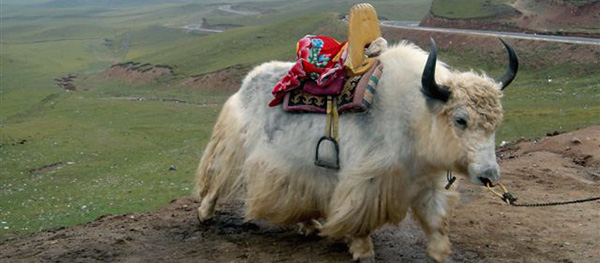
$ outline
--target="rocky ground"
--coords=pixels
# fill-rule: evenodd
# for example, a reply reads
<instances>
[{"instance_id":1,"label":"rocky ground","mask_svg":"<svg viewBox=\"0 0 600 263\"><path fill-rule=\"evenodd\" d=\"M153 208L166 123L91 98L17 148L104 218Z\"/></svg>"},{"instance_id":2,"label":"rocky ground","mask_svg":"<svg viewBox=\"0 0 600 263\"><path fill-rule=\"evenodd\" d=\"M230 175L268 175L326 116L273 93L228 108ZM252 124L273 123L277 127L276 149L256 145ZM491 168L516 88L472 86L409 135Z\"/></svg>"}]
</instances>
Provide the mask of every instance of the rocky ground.
<instances>
[{"instance_id":1,"label":"rocky ground","mask_svg":"<svg viewBox=\"0 0 600 263\"><path fill-rule=\"evenodd\" d=\"M146 213L104 216L86 224L65 228L58 228L22 237L0 241L0 262L281 262L350 262L351 258L345 244L315 236L305 237L297 234L296 229L276 227L263 222L246 222L241 218L241 203L221 206L214 219L206 224L199 223L195 216L196 203L190 197L184 197L157 211ZM485 189L461 181L457 188L462 196L451 224L451 241L454 247L449 262L596 262L600 259L600 201L564 206L533 208L508 207ZM526 141L503 147L498 152L504 183L521 202L543 202L600 196L600 126L594 126L574 132L550 136L538 141ZM399 227L388 226L376 232L373 236L377 262L426 262L424 251L426 243L418 226L408 217Z\"/></svg>"}]
</instances>

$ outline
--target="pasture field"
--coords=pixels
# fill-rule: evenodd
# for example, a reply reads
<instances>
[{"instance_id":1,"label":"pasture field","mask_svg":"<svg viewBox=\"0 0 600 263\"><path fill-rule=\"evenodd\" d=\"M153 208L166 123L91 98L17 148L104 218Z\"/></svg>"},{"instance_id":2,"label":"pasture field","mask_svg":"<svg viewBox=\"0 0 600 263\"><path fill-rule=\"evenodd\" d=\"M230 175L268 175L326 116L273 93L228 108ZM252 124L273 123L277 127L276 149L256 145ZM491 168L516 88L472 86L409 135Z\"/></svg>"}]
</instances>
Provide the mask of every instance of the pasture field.
<instances>
[{"instance_id":1,"label":"pasture field","mask_svg":"<svg viewBox=\"0 0 600 263\"><path fill-rule=\"evenodd\" d=\"M491 17L494 16L499 15L513 11L514 9L507 5L508 1L504 0L480 1L474 0L434 0L432 3L431 12L436 15L449 18L456 18L467 19Z\"/></svg>"},{"instance_id":2,"label":"pasture field","mask_svg":"<svg viewBox=\"0 0 600 263\"><path fill-rule=\"evenodd\" d=\"M66 9L52 4L25 6L17 1L3 2L0 35L0 232L1 238L86 222L105 214L146 211L164 206L171 200L191 193L194 170L208 140L216 116L229 93L181 87L175 84L192 75L212 72L232 65L242 65L246 68L274 59L292 60L295 40L309 33L328 34L343 40L346 36L345 24L338 19L355 1L337 1L332 9L322 1L266 1L256 2L232 1L235 8L263 12L257 15L231 15L218 10L224 1L213 1L209 4L186 1L130 6L83 5ZM578 67L587 66L566 64L543 70L525 69L504 99L507 114L505 123L498 135L497 141L540 136L555 130L569 130L598 123L600 112L600 78L597 74L571 73ZM126 61L171 65L175 75L139 83L108 79L100 73L112 64ZM395 20L417 20L427 13L429 2L416 0L398 1L372 1L382 17ZM496 64L481 64L478 60L482 54L463 54L449 49L442 59L466 69L470 67L497 73L503 70ZM211 24L234 24L240 27L219 34L187 33L180 27L199 22L206 17ZM73 73L78 91L66 91L54 85L53 79Z\"/></svg>"}]
</instances>

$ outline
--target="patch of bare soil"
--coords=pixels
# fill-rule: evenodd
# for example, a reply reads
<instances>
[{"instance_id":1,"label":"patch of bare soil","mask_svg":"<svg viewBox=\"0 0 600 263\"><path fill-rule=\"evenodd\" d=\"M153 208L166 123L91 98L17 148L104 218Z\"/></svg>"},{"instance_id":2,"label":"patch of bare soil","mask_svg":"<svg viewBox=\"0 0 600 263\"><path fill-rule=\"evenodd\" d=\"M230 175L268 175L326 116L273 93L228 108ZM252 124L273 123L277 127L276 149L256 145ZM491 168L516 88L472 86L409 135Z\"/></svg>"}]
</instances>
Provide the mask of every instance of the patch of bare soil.
<instances>
[{"instance_id":1,"label":"patch of bare soil","mask_svg":"<svg viewBox=\"0 0 600 263\"><path fill-rule=\"evenodd\" d=\"M156 80L162 76L173 76L174 72L172 67L167 65L155 65L148 63L141 64L143 63L128 61L130 62L126 62L112 65L101 74L105 77L127 81L133 83L146 83L151 82Z\"/></svg>"},{"instance_id":2,"label":"patch of bare soil","mask_svg":"<svg viewBox=\"0 0 600 263\"><path fill-rule=\"evenodd\" d=\"M248 72L249 68L241 65L235 65L217 71L204 74L196 75L184 79L178 86L187 87L210 91L223 91L228 93L232 93L238 90L241 84L244 75Z\"/></svg>"},{"instance_id":3,"label":"patch of bare soil","mask_svg":"<svg viewBox=\"0 0 600 263\"><path fill-rule=\"evenodd\" d=\"M57 86L69 91L75 91L79 89L74 83L74 81L77 76L74 74L68 74L54 79L54 84Z\"/></svg>"},{"instance_id":4,"label":"patch of bare soil","mask_svg":"<svg viewBox=\"0 0 600 263\"><path fill-rule=\"evenodd\" d=\"M242 203L219 206L215 219L205 224L198 223L195 211L198 203L186 196L155 212L104 216L86 224L36 233L28 237L11 238L0 242L0 262L106 262L110 261L133 262L351 262L346 245L338 241L323 239L317 236L305 237L296 233L296 229L278 227L262 222L245 222L242 217ZM480 187L463 183L457 186L462 197L451 223L451 240L453 247L450 262L597 262L600 257L600 244L597 240L600 235L600 201L564 206L533 208L509 207ZM525 141L499 149L498 154L503 176L502 182L523 202L553 201L596 196L600 195L600 184L598 180L600 153L600 125L573 132L553 136L537 141ZM399 227L389 226L377 231L373 236L377 262L426 262L425 251L426 242L419 227L408 217Z\"/></svg>"},{"instance_id":5,"label":"patch of bare soil","mask_svg":"<svg viewBox=\"0 0 600 263\"><path fill-rule=\"evenodd\" d=\"M566 1L551 1L544 3L540 1L530 0L517 0L513 6L522 12L522 16L515 20L516 26L529 29L543 33L548 32L556 34L563 34L584 33L588 30L596 30L597 33L598 25L600 18L600 1L596 1L582 6L576 6ZM598 34L587 35L598 38Z\"/></svg>"}]
</instances>

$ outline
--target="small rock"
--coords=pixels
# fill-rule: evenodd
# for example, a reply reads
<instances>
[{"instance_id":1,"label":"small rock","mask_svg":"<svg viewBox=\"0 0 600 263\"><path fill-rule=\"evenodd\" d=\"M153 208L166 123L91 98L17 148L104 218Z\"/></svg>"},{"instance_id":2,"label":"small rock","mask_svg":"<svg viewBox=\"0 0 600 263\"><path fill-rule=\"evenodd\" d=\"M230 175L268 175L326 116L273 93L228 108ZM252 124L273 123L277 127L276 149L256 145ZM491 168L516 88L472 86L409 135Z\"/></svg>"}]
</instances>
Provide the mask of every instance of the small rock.
<instances>
[{"instance_id":1,"label":"small rock","mask_svg":"<svg viewBox=\"0 0 600 263\"><path fill-rule=\"evenodd\" d=\"M176 171L176 166L174 165L170 165L169 170L170 171Z\"/></svg>"},{"instance_id":2,"label":"small rock","mask_svg":"<svg viewBox=\"0 0 600 263\"><path fill-rule=\"evenodd\" d=\"M581 142L581 140L579 138L575 137L574 136L571 140L571 143L578 144L582 143Z\"/></svg>"}]
</instances>

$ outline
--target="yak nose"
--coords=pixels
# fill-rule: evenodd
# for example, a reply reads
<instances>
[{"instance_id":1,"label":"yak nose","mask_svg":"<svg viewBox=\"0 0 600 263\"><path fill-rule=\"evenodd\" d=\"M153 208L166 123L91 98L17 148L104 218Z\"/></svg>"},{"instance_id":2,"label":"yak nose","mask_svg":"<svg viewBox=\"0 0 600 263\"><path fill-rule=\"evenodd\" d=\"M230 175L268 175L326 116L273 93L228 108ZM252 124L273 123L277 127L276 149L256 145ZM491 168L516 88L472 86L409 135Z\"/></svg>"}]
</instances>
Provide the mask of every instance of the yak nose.
<instances>
[{"instance_id":1,"label":"yak nose","mask_svg":"<svg viewBox=\"0 0 600 263\"><path fill-rule=\"evenodd\" d=\"M483 185L499 180L500 176L500 172L498 164L494 163L491 163L483 165L474 165L470 167L469 171L471 182L476 184Z\"/></svg>"},{"instance_id":2,"label":"yak nose","mask_svg":"<svg viewBox=\"0 0 600 263\"><path fill-rule=\"evenodd\" d=\"M497 164L493 164L495 165L490 165L481 169L481 170L478 176L479 181L484 185L490 184L495 181L497 181L500 177L500 173L499 168Z\"/></svg>"}]
</instances>

